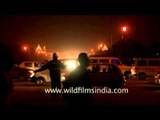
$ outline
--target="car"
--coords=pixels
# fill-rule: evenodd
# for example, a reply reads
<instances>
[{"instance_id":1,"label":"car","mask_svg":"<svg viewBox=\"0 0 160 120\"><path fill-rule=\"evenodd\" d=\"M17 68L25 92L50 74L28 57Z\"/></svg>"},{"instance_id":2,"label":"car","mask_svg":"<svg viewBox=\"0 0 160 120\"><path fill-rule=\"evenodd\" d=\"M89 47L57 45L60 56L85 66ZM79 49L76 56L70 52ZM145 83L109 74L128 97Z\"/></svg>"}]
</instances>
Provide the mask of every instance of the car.
<instances>
[{"instance_id":1,"label":"car","mask_svg":"<svg viewBox=\"0 0 160 120\"><path fill-rule=\"evenodd\" d=\"M97 65L93 64L95 65L89 65L87 69L89 71L89 75L92 82L92 85L95 86L107 86L111 88L118 88L123 86L126 82L125 78L122 72L119 67L115 64L95 64Z\"/></svg>"},{"instance_id":2,"label":"car","mask_svg":"<svg viewBox=\"0 0 160 120\"><path fill-rule=\"evenodd\" d=\"M11 80L15 80L22 81L30 80L30 79L33 75L33 71L29 69L22 68L16 65L14 65L10 71L9 73L9 77Z\"/></svg>"},{"instance_id":3,"label":"car","mask_svg":"<svg viewBox=\"0 0 160 120\"><path fill-rule=\"evenodd\" d=\"M40 62L36 61L25 61L21 62L22 63L18 66L21 68L30 69L31 70L35 70L39 69L42 65Z\"/></svg>"},{"instance_id":4,"label":"car","mask_svg":"<svg viewBox=\"0 0 160 120\"><path fill-rule=\"evenodd\" d=\"M89 57L90 65L99 64L116 64L120 69L127 79L131 79L133 77L135 73L134 74L133 67L131 66L122 64L121 60L119 58L115 57L95 57L91 56Z\"/></svg>"},{"instance_id":5,"label":"car","mask_svg":"<svg viewBox=\"0 0 160 120\"><path fill-rule=\"evenodd\" d=\"M155 73L159 73L160 71L160 58L143 58L139 59L135 59L134 62L133 71L135 71L135 77L136 75L138 79L143 80L144 80L148 77L154 77Z\"/></svg>"}]
</instances>

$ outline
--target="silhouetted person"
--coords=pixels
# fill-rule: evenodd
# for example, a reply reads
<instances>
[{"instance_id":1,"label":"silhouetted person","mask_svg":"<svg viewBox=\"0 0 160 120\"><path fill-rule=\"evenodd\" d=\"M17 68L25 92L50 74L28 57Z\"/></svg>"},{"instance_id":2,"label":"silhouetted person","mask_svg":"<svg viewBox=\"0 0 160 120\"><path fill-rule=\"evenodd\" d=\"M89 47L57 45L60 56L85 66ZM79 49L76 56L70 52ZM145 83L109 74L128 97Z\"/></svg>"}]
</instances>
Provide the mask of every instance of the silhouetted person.
<instances>
[{"instance_id":1,"label":"silhouetted person","mask_svg":"<svg viewBox=\"0 0 160 120\"><path fill-rule=\"evenodd\" d=\"M40 68L41 69L35 70L35 74L37 72L43 71L47 69L49 69L50 73L51 83L51 88L54 89L56 88L61 89L61 69L64 69L65 67L65 65L58 60L58 57L56 53L53 53L53 59ZM56 97L56 94L51 94L55 97Z\"/></svg>"},{"instance_id":2,"label":"silhouetted person","mask_svg":"<svg viewBox=\"0 0 160 120\"><path fill-rule=\"evenodd\" d=\"M13 57L10 49L8 49L10 48L3 45L0 45L0 57L1 55L0 62L0 109L3 109L6 105L8 96L12 89L12 83L9 78L9 76L8 76L11 69L13 65Z\"/></svg>"},{"instance_id":3,"label":"silhouetted person","mask_svg":"<svg viewBox=\"0 0 160 120\"><path fill-rule=\"evenodd\" d=\"M96 71L96 66L94 64L92 67L92 72L95 73L96 73L97 69Z\"/></svg>"},{"instance_id":4,"label":"silhouetted person","mask_svg":"<svg viewBox=\"0 0 160 120\"><path fill-rule=\"evenodd\" d=\"M89 72L87 71L87 67L89 64L89 59L86 53L80 53L78 57L78 60L80 64L75 70L71 72L70 76L68 78L64 83L64 88L71 89L69 88L73 87L73 89L79 88L82 90L77 93L64 93L64 98L65 102L72 106L78 106L82 107L83 106L87 106L91 104L92 100L92 93L90 92L89 93L82 91L83 87L85 89L90 89L91 91L92 86L91 85L91 81L89 77Z\"/></svg>"},{"instance_id":5,"label":"silhouetted person","mask_svg":"<svg viewBox=\"0 0 160 120\"><path fill-rule=\"evenodd\" d=\"M100 70L100 69L99 65L94 65L92 68L92 72L94 73L98 73Z\"/></svg>"},{"instance_id":6,"label":"silhouetted person","mask_svg":"<svg viewBox=\"0 0 160 120\"><path fill-rule=\"evenodd\" d=\"M100 67L97 63L96 68L96 72L100 72Z\"/></svg>"}]
</instances>

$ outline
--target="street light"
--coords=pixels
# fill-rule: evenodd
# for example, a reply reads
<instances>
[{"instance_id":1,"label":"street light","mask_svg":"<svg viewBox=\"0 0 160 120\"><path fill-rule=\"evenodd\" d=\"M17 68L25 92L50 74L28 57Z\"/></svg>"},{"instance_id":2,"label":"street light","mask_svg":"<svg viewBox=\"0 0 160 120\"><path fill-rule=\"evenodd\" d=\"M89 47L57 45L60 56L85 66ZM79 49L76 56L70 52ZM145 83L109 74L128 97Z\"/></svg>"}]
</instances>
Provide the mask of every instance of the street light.
<instances>
[{"instance_id":1,"label":"street light","mask_svg":"<svg viewBox=\"0 0 160 120\"><path fill-rule=\"evenodd\" d=\"M27 51L27 47L25 45L23 48L24 51Z\"/></svg>"},{"instance_id":2,"label":"street light","mask_svg":"<svg viewBox=\"0 0 160 120\"><path fill-rule=\"evenodd\" d=\"M126 32L127 29L126 26L123 26L122 29L123 32Z\"/></svg>"},{"instance_id":3,"label":"street light","mask_svg":"<svg viewBox=\"0 0 160 120\"><path fill-rule=\"evenodd\" d=\"M91 55L95 54L94 51L94 49L91 49Z\"/></svg>"},{"instance_id":4,"label":"street light","mask_svg":"<svg viewBox=\"0 0 160 120\"><path fill-rule=\"evenodd\" d=\"M125 40L125 34L127 31L128 30L126 24L124 27L123 25L121 29L122 31L122 40Z\"/></svg>"},{"instance_id":5,"label":"street light","mask_svg":"<svg viewBox=\"0 0 160 120\"><path fill-rule=\"evenodd\" d=\"M27 51L29 55L29 59L31 59L31 55L30 48L26 46L23 46L23 49L26 53Z\"/></svg>"}]
</instances>

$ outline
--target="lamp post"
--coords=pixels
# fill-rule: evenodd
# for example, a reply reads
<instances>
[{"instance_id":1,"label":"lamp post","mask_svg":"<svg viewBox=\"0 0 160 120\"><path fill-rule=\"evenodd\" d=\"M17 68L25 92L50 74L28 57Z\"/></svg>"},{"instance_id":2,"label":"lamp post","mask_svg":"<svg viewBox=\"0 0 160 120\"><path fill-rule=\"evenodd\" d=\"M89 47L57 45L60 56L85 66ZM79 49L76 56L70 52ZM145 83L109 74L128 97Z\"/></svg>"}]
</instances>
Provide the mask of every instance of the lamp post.
<instances>
[{"instance_id":1,"label":"lamp post","mask_svg":"<svg viewBox=\"0 0 160 120\"><path fill-rule=\"evenodd\" d=\"M26 52L28 52L28 57L30 61L31 59L31 52L29 47L25 46L23 46L23 50Z\"/></svg>"},{"instance_id":2,"label":"lamp post","mask_svg":"<svg viewBox=\"0 0 160 120\"><path fill-rule=\"evenodd\" d=\"M126 35L125 35L127 31L127 26L123 26L122 29L122 40L125 40L126 39Z\"/></svg>"},{"instance_id":3,"label":"lamp post","mask_svg":"<svg viewBox=\"0 0 160 120\"><path fill-rule=\"evenodd\" d=\"M129 57L129 53L127 43L128 45L128 41L126 41L127 39L126 38L126 34L128 31L128 26L127 25L123 25L121 28L122 35L121 38L123 44L123 48L122 52L123 50L123 55L122 55L125 62Z\"/></svg>"}]
</instances>

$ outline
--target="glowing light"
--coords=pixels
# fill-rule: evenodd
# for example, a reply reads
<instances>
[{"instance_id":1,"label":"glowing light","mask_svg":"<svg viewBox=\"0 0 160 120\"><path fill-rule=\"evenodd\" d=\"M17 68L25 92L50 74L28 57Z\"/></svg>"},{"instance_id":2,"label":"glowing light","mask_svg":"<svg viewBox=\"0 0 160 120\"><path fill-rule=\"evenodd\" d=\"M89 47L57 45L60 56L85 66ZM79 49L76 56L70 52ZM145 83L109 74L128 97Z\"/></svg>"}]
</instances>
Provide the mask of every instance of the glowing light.
<instances>
[{"instance_id":1,"label":"glowing light","mask_svg":"<svg viewBox=\"0 0 160 120\"><path fill-rule=\"evenodd\" d=\"M35 52L40 53L41 53L42 49L40 45L38 43L38 45Z\"/></svg>"},{"instance_id":2,"label":"glowing light","mask_svg":"<svg viewBox=\"0 0 160 120\"><path fill-rule=\"evenodd\" d=\"M100 50L104 51L108 50L108 48L106 44L102 44L98 45L98 50Z\"/></svg>"},{"instance_id":3,"label":"glowing light","mask_svg":"<svg viewBox=\"0 0 160 120\"><path fill-rule=\"evenodd\" d=\"M106 45L105 43L102 49L102 51L104 51L108 50L108 47Z\"/></svg>"},{"instance_id":4,"label":"glowing light","mask_svg":"<svg viewBox=\"0 0 160 120\"><path fill-rule=\"evenodd\" d=\"M76 59L79 54L82 50L68 50L64 51L61 51L58 56L59 56L59 59Z\"/></svg>"},{"instance_id":5,"label":"glowing light","mask_svg":"<svg viewBox=\"0 0 160 120\"><path fill-rule=\"evenodd\" d=\"M68 60L67 62L66 60L67 69L72 70L76 68L77 66L77 64L75 60Z\"/></svg>"},{"instance_id":6,"label":"glowing light","mask_svg":"<svg viewBox=\"0 0 160 120\"><path fill-rule=\"evenodd\" d=\"M61 76L61 82L62 82L66 80L65 76Z\"/></svg>"},{"instance_id":7,"label":"glowing light","mask_svg":"<svg viewBox=\"0 0 160 120\"><path fill-rule=\"evenodd\" d=\"M30 78L31 78L35 75L34 71L30 70L29 73L30 71Z\"/></svg>"},{"instance_id":8,"label":"glowing light","mask_svg":"<svg viewBox=\"0 0 160 120\"><path fill-rule=\"evenodd\" d=\"M91 48L91 52L94 52L93 48L92 50Z\"/></svg>"},{"instance_id":9,"label":"glowing light","mask_svg":"<svg viewBox=\"0 0 160 120\"><path fill-rule=\"evenodd\" d=\"M127 26L123 26L122 29L123 32L126 32L127 30Z\"/></svg>"},{"instance_id":10,"label":"glowing light","mask_svg":"<svg viewBox=\"0 0 160 120\"><path fill-rule=\"evenodd\" d=\"M27 49L26 45L25 47L22 48L26 51Z\"/></svg>"}]
</instances>

